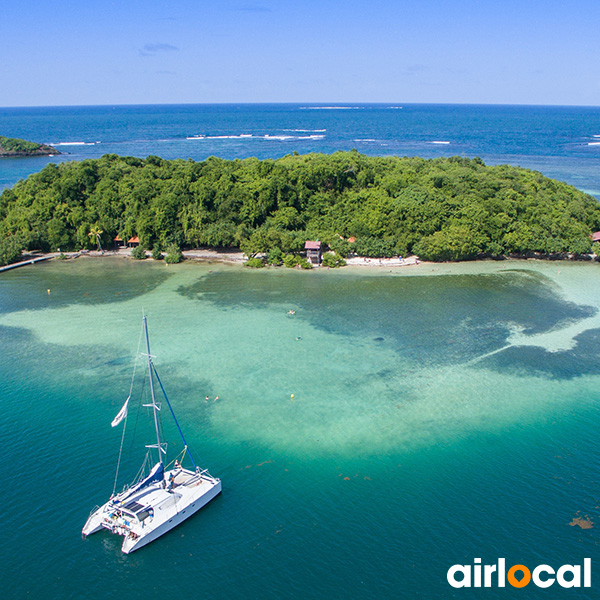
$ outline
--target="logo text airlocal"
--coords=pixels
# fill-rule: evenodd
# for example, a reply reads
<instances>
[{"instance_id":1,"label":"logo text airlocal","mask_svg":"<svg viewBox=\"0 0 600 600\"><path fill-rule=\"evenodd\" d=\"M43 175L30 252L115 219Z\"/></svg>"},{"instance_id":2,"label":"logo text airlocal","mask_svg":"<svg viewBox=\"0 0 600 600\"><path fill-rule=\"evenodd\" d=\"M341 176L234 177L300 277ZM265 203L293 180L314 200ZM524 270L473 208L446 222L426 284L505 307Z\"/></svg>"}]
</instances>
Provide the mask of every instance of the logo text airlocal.
<instances>
[{"instance_id":1,"label":"logo text airlocal","mask_svg":"<svg viewBox=\"0 0 600 600\"><path fill-rule=\"evenodd\" d=\"M448 582L453 588L472 587L506 587L506 583L516 588L522 588L531 583L541 588L547 588L556 583L563 588L570 588L591 587L591 558L584 558L583 566L567 564L555 569L546 564L538 565L532 571L524 565L518 564L512 566L507 569L505 558L499 558L496 564L482 566L480 558L474 558L474 565L454 565L448 570L447 577Z\"/></svg>"}]
</instances>

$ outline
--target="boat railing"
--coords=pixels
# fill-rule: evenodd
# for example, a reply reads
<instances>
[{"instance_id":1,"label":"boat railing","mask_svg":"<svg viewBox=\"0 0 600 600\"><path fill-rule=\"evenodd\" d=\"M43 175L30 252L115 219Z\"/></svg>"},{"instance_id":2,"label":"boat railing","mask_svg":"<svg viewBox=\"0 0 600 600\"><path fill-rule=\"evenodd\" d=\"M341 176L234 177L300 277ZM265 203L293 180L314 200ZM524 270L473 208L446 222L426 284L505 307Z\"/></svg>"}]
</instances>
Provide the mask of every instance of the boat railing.
<instances>
[{"instance_id":1,"label":"boat railing","mask_svg":"<svg viewBox=\"0 0 600 600\"><path fill-rule=\"evenodd\" d=\"M207 476L212 479L214 479L210 474L208 470L209 469L204 469L200 470L199 466L198 468L197 466L196 473L198 476L203 477Z\"/></svg>"},{"instance_id":2,"label":"boat railing","mask_svg":"<svg viewBox=\"0 0 600 600\"><path fill-rule=\"evenodd\" d=\"M214 482L215 481L219 481L219 479L214 477L209 473L208 469L205 469L200 472L201 477L203 478Z\"/></svg>"},{"instance_id":3,"label":"boat railing","mask_svg":"<svg viewBox=\"0 0 600 600\"><path fill-rule=\"evenodd\" d=\"M219 480L213 477L212 477L207 469L202 470L198 469L195 474L191 475L188 479L179 484L185 486L195 485L199 485L202 480L213 483Z\"/></svg>"}]
</instances>

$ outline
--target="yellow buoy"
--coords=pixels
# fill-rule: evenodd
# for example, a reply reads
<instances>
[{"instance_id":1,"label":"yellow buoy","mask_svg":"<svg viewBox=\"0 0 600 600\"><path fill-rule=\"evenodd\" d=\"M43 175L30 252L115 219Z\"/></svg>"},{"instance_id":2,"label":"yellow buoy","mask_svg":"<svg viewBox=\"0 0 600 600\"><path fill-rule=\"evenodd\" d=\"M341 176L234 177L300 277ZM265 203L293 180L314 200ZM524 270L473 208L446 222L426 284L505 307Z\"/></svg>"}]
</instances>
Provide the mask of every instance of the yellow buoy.
<instances>
[{"instance_id":1,"label":"yellow buoy","mask_svg":"<svg viewBox=\"0 0 600 600\"><path fill-rule=\"evenodd\" d=\"M50 294L50 289L47 289L47 294Z\"/></svg>"}]
</instances>

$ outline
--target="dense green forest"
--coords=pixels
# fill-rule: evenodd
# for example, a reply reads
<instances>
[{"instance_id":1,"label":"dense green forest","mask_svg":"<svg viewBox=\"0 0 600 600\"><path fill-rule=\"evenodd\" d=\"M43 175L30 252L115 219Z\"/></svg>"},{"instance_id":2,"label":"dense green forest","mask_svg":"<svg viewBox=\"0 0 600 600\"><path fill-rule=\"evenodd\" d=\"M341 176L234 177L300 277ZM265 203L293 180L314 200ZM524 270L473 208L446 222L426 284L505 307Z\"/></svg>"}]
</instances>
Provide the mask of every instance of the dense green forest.
<instances>
[{"instance_id":1,"label":"dense green forest","mask_svg":"<svg viewBox=\"0 0 600 600\"><path fill-rule=\"evenodd\" d=\"M96 246L98 236L106 248L118 233L123 240L138 234L144 248L162 250L174 244L180 247L239 247L249 255L276 249L288 254L302 250L306 239L318 239L342 255L355 254L376 257L413 253L426 260L460 260L517 253L582 254L590 252L590 232L600 229L600 204L593 198L564 183L550 179L537 172L509 166L485 166L481 160L457 157L433 159L386 157L368 157L355 151L330 154L289 155L277 160L226 160L213 157L201 162L106 155L99 159L51 164L0 195L0 260L7 262L17 249L65 250Z\"/></svg>"},{"instance_id":2,"label":"dense green forest","mask_svg":"<svg viewBox=\"0 0 600 600\"><path fill-rule=\"evenodd\" d=\"M54 154L60 154L54 147L33 142L17 138L8 138L0 135L0 157L23 156L30 156Z\"/></svg>"}]
</instances>

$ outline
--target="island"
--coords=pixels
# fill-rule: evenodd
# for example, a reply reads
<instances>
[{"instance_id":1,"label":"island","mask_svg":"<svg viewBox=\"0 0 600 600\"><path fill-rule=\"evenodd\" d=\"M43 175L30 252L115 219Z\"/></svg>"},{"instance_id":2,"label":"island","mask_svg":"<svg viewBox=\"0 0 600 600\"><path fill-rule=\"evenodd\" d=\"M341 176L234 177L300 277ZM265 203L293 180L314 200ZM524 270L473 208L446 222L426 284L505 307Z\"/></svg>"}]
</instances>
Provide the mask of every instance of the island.
<instances>
[{"instance_id":1,"label":"island","mask_svg":"<svg viewBox=\"0 0 600 600\"><path fill-rule=\"evenodd\" d=\"M56 155L61 153L57 149L49 145L32 142L17 138L9 138L4 136L0 136L0 158L41 156Z\"/></svg>"},{"instance_id":2,"label":"island","mask_svg":"<svg viewBox=\"0 0 600 600\"><path fill-rule=\"evenodd\" d=\"M213 157L201 162L179 159L169 161L153 155L144 159L109 154L97 159L50 164L0 195L0 261L5 261L22 249L49 251L107 247L129 240L159 256L166 248L234 247L249 255L291 262L304 251L307 240L319 241L324 252L332 251L342 259L349 255L379 258L415 255L426 261L454 261L511 256L532 256L550 258L575 258L588 256L592 250L592 233L600 230L600 202L574 187L531 170L507 165L488 166L479 158L368 157L354 150L330 154L291 154L275 160L253 158L230 160Z\"/></svg>"}]
</instances>

